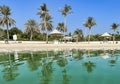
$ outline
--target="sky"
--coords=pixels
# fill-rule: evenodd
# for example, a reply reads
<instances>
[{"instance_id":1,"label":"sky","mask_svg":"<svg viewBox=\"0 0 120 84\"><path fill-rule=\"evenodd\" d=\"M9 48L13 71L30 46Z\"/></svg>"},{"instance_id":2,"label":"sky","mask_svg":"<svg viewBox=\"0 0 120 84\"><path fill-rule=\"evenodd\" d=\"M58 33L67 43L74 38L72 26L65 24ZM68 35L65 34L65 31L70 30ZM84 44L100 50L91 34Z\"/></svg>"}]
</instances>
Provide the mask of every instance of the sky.
<instances>
[{"instance_id":1,"label":"sky","mask_svg":"<svg viewBox=\"0 0 120 84\"><path fill-rule=\"evenodd\" d=\"M113 33L113 30L111 30L111 26L114 22L118 24L120 24L120 5L120 0L0 0L0 6L5 5L10 7L12 13L10 17L12 17L16 22L16 27L17 27L23 31L25 30L25 26L23 25L28 21L26 20L32 19L36 20L39 24L40 23L40 19L38 15L37 16L38 8L40 8L40 5L44 3L47 5L47 9L48 8L53 19L52 18L53 24L53 29L55 29L56 28L58 23L64 21L64 19L62 15L58 10L62 9L65 5L66 4L71 6L72 10L73 13L66 16L67 21L68 33L71 32L72 32L78 28L83 30L83 32L88 32L88 29L85 27L83 25L87 19L89 17L93 17L95 20L97 24L96 26L92 27L91 33L94 34L101 34L105 32L112 33ZM118 28L119 30L117 31L120 31L120 29Z\"/></svg>"}]
</instances>

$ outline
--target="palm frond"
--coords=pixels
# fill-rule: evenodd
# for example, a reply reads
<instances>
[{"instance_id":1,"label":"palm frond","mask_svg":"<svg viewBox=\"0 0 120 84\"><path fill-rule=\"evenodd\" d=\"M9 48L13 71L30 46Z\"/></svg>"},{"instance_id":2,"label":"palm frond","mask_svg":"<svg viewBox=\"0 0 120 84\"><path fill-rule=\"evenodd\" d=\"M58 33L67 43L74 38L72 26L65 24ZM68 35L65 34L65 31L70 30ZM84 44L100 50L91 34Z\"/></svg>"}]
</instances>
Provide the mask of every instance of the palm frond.
<instances>
[{"instance_id":1,"label":"palm frond","mask_svg":"<svg viewBox=\"0 0 120 84\"><path fill-rule=\"evenodd\" d=\"M70 10L72 10L71 6L70 6L66 4L65 4L64 8L59 11L63 14L61 15L67 16L67 15L72 13L72 11Z\"/></svg>"},{"instance_id":2,"label":"palm frond","mask_svg":"<svg viewBox=\"0 0 120 84\"><path fill-rule=\"evenodd\" d=\"M84 26L89 28L90 30L92 26L96 25L96 23L94 19L92 18L94 17L88 17L87 21L85 22Z\"/></svg>"},{"instance_id":3,"label":"palm frond","mask_svg":"<svg viewBox=\"0 0 120 84\"><path fill-rule=\"evenodd\" d=\"M110 29L114 30L114 33L116 31L119 26L119 24L115 23L114 22L111 26L112 28Z\"/></svg>"}]
</instances>

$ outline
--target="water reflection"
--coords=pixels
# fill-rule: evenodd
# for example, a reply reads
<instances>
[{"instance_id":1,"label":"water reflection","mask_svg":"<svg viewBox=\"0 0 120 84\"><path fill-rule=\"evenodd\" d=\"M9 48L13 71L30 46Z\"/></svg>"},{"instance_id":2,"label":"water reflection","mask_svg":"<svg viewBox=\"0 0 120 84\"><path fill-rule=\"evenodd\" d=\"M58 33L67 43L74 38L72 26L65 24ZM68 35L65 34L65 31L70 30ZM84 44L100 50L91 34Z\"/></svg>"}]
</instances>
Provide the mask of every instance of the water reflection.
<instances>
[{"instance_id":1,"label":"water reflection","mask_svg":"<svg viewBox=\"0 0 120 84\"><path fill-rule=\"evenodd\" d=\"M84 51L78 50L72 50L73 54L72 57L73 55L73 59L78 60L82 60L83 59Z\"/></svg>"},{"instance_id":2,"label":"water reflection","mask_svg":"<svg viewBox=\"0 0 120 84\"><path fill-rule=\"evenodd\" d=\"M110 51L112 52L111 55L111 59L109 61L111 65L111 66L115 66L118 56L117 54L116 56L115 50Z\"/></svg>"},{"instance_id":3,"label":"water reflection","mask_svg":"<svg viewBox=\"0 0 120 84\"><path fill-rule=\"evenodd\" d=\"M74 50L69 50L65 49L67 50L53 51L47 51L49 50L44 51L32 52L33 51L27 52L18 52L16 51L12 53L9 52L5 53L0 53L0 66L1 72L0 70L1 77L0 82L4 82L1 84L8 84L5 82L14 81L12 82L10 83L15 84L14 82L19 80L16 79L22 80L22 78L26 77L27 83L26 81L25 84L31 84L31 80L35 82L34 84L43 84L56 84L56 82L58 81L59 84L72 84L72 81L76 80L74 77L80 78L84 78L85 77L83 76L88 76L88 73L91 73L91 75L94 75L95 72L100 71L101 67L102 68L108 69L105 67L111 66L120 66L120 51L118 50L80 50L72 49ZM113 69L109 67L112 71L112 73L116 73L118 69L118 67L114 70ZM81 80L80 82L78 79L79 83L85 84L85 82ZM34 80L29 79L35 76ZM99 75L101 74L97 73L96 78ZM116 76L116 79L120 77ZM29 77L26 76L29 75L31 76ZM111 70L108 70L109 74L110 73L109 71ZM101 58L105 58L105 60L103 59ZM73 75L77 73L77 75ZM102 73L104 72L99 72ZM93 79L88 79L91 80ZM106 57L107 55L107 59ZM83 77L81 77L82 75ZM38 81L37 83L36 82L37 81ZM19 84L19 82L17 83ZM91 83L93 84L93 82ZM94 84L96 84L95 82ZM82 68L83 67L85 68Z\"/></svg>"},{"instance_id":4,"label":"water reflection","mask_svg":"<svg viewBox=\"0 0 120 84\"><path fill-rule=\"evenodd\" d=\"M88 61L86 63L85 61L83 65L86 67L88 73L89 73L93 71L93 67L94 69L96 67L96 63L92 62L91 59L92 54L91 53L89 49L87 52Z\"/></svg>"},{"instance_id":5,"label":"water reflection","mask_svg":"<svg viewBox=\"0 0 120 84\"><path fill-rule=\"evenodd\" d=\"M18 68L19 64L18 64L13 60L15 59L9 52L5 55L8 55L8 57L6 61L4 62L3 63L3 67L4 67L2 71L3 73L3 77L6 81L10 81L15 80L16 77L19 76Z\"/></svg>"},{"instance_id":6,"label":"water reflection","mask_svg":"<svg viewBox=\"0 0 120 84\"><path fill-rule=\"evenodd\" d=\"M18 61L19 57L18 59L18 52L16 51L15 50L14 55L15 61Z\"/></svg>"},{"instance_id":7,"label":"water reflection","mask_svg":"<svg viewBox=\"0 0 120 84\"><path fill-rule=\"evenodd\" d=\"M108 59L110 57L110 53L105 50L104 51L101 55L102 58L104 59Z\"/></svg>"},{"instance_id":8,"label":"water reflection","mask_svg":"<svg viewBox=\"0 0 120 84\"><path fill-rule=\"evenodd\" d=\"M70 78L68 74L67 75L67 70L65 68L62 72L62 78L63 76L62 83L63 84L69 84Z\"/></svg>"},{"instance_id":9,"label":"water reflection","mask_svg":"<svg viewBox=\"0 0 120 84\"><path fill-rule=\"evenodd\" d=\"M61 67L65 67L68 63L67 58L65 58L69 56L67 52L67 50L63 51L63 54L62 55L58 57L57 62L57 64Z\"/></svg>"},{"instance_id":10,"label":"water reflection","mask_svg":"<svg viewBox=\"0 0 120 84\"><path fill-rule=\"evenodd\" d=\"M41 69L42 67L40 74L41 75L40 78L41 76L40 83L41 84L50 84L50 82L52 78L53 69L52 65L53 61L52 60L50 56L49 58L49 53L47 49L45 57L42 59L42 65Z\"/></svg>"},{"instance_id":11,"label":"water reflection","mask_svg":"<svg viewBox=\"0 0 120 84\"><path fill-rule=\"evenodd\" d=\"M32 71L34 71L38 70L38 69L41 64L39 60L39 57L38 56L34 56L33 52L31 50L30 54L27 59L29 69Z\"/></svg>"}]
</instances>

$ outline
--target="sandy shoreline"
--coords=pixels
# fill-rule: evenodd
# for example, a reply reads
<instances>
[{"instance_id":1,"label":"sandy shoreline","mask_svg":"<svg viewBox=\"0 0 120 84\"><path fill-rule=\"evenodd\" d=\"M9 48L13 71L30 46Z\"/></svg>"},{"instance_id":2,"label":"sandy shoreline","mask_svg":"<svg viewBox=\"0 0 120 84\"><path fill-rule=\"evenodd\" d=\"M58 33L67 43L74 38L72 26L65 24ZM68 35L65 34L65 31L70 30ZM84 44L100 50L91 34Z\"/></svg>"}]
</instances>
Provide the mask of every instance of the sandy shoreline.
<instances>
[{"instance_id":1,"label":"sandy shoreline","mask_svg":"<svg viewBox=\"0 0 120 84\"><path fill-rule=\"evenodd\" d=\"M96 50L100 49L99 50L103 49L101 50L105 49L103 50L112 49L119 49L120 51L120 46L119 42L118 44L109 43L111 44L107 43L103 44L97 43L90 43L90 44L83 42L75 43L77 42L73 43L64 43L56 44L50 43L48 44L36 42L37 43L33 42L29 42L19 43L10 42L9 44L1 43L0 44L0 52L5 52L10 51L8 52L17 51L37 51L52 50L60 50L69 49L67 50L76 49L91 49L95 50L98 49Z\"/></svg>"}]
</instances>

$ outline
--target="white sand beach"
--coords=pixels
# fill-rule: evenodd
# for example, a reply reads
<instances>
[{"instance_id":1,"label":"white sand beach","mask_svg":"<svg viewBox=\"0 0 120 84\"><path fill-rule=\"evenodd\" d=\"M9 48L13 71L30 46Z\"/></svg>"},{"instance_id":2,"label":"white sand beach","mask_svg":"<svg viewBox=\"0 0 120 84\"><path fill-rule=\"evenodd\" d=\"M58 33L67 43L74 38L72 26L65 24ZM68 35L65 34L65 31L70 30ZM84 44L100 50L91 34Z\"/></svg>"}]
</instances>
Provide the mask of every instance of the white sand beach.
<instances>
[{"instance_id":1,"label":"white sand beach","mask_svg":"<svg viewBox=\"0 0 120 84\"><path fill-rule=\"evenodd\" d=\"M60 50L69 49L67 50L76 49L96 49L94 50L98 49L96 50L100 49L104 50L109 49L120 49L120 43L114 44L112 43L114 42L106 43L94 42L90 42L89 44L86 42L81 42L75 43L77 42L71 43L63 43L55 44L51 43L47 44L45 42L35 41L30 41L32 42L28 41L23 41L19 43L14 43L14 41L10 41L9 44L5 44L2 40L0 43L0 52L5 52L10 51L8 52L17 51L35 51L50 50Z\"/></svg>"}]
</instances>

